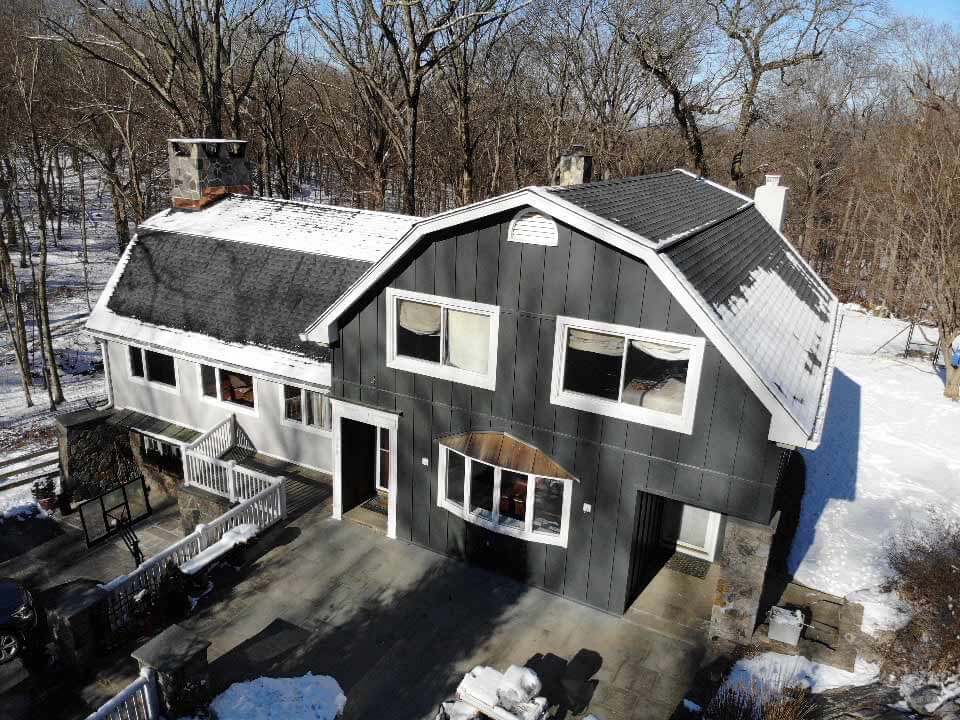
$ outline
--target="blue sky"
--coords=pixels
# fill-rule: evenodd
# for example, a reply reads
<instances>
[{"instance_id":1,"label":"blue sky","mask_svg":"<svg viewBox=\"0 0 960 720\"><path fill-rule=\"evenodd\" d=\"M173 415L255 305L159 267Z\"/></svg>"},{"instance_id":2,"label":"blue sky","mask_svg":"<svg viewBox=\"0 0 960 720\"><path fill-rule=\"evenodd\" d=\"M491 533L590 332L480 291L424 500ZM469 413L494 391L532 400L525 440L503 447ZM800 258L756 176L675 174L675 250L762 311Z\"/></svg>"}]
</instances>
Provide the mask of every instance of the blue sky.
<instances>
[{"instance_id":1,"label":"blue sky","mask_svg":"<svg viewBox=\"0 0 960 720\"><path fill-rule=\"evenodd\" d=\"M949 22L960 27L960 0L892 0L893 8L899 13L918 16L941 22Z\"/></svg>"}]
</instances>

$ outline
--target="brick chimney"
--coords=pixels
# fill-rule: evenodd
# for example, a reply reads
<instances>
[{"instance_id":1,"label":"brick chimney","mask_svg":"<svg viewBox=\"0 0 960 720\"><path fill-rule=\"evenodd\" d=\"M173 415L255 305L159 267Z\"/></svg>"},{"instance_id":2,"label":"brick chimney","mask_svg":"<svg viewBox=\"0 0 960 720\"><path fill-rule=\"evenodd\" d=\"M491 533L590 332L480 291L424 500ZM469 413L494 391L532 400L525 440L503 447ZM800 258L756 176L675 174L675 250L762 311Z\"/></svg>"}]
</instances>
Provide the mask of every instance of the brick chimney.
<instances>
[{"instance_id":1,"label":"brick chimney","mask_svg":"<svg viewBox=\"0 0 960 720\"><path fill-rule=\"evenodd\" d=\"M558 167L559 181L560 186L569 186L590 183L592 176L592 157L583 145L574 145L561 156Z\"/></svg>"},{"instance_id":2,"label":"brick chimney","mask_svg":"<svg viewBox=\"0 0 960 720\"><path fill-rule=\"evenodd\" d=\"M168 139L168 149L172 203L174 208L198 209L210 204L228 193L251 194L250 174L245 159L247 142L240 140L206 139Z\"/></svg>"},{"instance_id":3,"label":"brick chimney","mask_svg":"<svg viewBox=\"0 0 960 720\"><path fill-rule=\"evenodd\" d=\"M767 174L765 178L765 184L756 188L754 198L756 208L772 227L781 232L784 218L786 213L788 188L780 185L781 175Z\"/></svg>"}]
</instances>

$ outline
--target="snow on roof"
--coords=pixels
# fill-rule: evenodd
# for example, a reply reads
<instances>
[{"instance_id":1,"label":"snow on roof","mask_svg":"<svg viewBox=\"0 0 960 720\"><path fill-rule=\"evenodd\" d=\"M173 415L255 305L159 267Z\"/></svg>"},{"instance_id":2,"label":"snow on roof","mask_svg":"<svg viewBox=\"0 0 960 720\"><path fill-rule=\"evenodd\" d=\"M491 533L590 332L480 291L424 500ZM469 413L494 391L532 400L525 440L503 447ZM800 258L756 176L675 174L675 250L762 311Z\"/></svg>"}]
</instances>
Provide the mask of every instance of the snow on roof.
<instances>
[{"instance_id":1,"label":"snow on roof","mask_svg":"<svg viewBox=\"0 0 960 720\"><path fill-rule=\"evenodd\" d=\"M378 261L420 218L389 213L309 203L239 195L230 195L217 202L198 210L167 209L144 221L142 227L175 233L207 237L236 242L241 242L370 262Z\"/></svg>"}]
</instances>

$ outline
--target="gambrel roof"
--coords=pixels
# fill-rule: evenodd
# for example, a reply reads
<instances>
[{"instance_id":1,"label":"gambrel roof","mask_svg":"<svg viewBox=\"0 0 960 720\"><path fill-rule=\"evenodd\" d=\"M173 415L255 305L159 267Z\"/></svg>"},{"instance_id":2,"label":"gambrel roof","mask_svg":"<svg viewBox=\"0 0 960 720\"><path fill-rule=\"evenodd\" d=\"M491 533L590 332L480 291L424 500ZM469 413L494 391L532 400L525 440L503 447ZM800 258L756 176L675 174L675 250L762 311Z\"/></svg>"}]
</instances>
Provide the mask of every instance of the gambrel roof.
<instances>
[{"instance_id":1,"label":"gambrel roof","mask_svg":"<svg viewBox=\"0 0 960 720\"><path fill-rule=\"evenodd\" d=\"M327 344L336 338L338 319L426 234L508 210L531 207L642 260L655 273L771 413L770 439L787 445L814 447L819 443L832 374L839 305L837 299L781 233L768 224L748 198L684 171L569 187L532 187L428 218L416 224L391 251L371 267L351 289L308 328L303 338Z\"/></svg>"}]
</instances>

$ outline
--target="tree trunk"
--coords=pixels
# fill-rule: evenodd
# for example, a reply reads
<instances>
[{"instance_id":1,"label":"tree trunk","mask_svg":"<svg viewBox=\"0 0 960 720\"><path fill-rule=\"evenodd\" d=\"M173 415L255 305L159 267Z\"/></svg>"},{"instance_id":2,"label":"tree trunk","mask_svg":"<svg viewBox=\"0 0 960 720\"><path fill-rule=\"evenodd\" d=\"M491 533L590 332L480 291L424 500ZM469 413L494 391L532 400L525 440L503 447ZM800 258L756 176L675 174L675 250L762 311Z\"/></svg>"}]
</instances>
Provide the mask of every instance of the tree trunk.
<instances>
[{"instance_id":1,"label":"tree trunk","mask_svg":"<svg viewBox=\"0 0 960 720\"><path fill-rule=\"evenodd\" d=\"M42 186L42 176L37 178L40 185L37 189L36 195L40 214L38 225L40 231L39 252L39 278L37 278L36 287L38 310L37 324L39 325L43 356L48 380L48 393L50 397L51 409L55 409L57 403L63 402L64 398L53 345L52 331L50 326L49 307L47 295L47 237L46 220L44 216L43 203L44 190Z\"/></svg>"},{"instance_id":2,"label":"tree trunk","mask_svg":"<svg viewBox=\"0 0 960 720\"><path fill-rule=\"evenodd\" d=\"M12 343L27 407L33 406L33 401L30 388L32 383L30 373L28 347L22 304L17 278L6 245L0 244L0 272L8 281L10 301L13 306L12 319L5 297L0 293L0 305Z\"/></svg>"},{"instance_id":3,"label":"tree trunk","mask_svg":"<svg viewBox=\"0 0 960 720\"><path fill-rule=\"evenodd\" d=\"M743 158L748 136L755 119L754 112L754 104L760 79L759 75L754 73L750 83L741 98L738 119L734 134L734 142L730 168L730 178L738 192L745 193L746 189L743 168Z\"/></svg>"},{"instance_id":4,"label":"tree trunk","mask_svg":"<svg viewBox=\"0 0 960 720\"><path fill-rule=\"evenodd\" d=\"M419 88L409 94L406 112L405 145L406 162L404 184L404 202L403 206L404 212L410 215L416 215L416 190L417 168L416 162L418 110L419 100Z\"/></svg>"}]
</instances>

